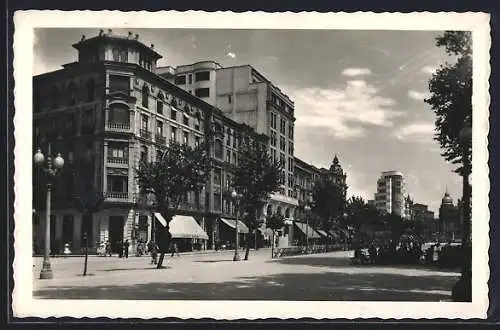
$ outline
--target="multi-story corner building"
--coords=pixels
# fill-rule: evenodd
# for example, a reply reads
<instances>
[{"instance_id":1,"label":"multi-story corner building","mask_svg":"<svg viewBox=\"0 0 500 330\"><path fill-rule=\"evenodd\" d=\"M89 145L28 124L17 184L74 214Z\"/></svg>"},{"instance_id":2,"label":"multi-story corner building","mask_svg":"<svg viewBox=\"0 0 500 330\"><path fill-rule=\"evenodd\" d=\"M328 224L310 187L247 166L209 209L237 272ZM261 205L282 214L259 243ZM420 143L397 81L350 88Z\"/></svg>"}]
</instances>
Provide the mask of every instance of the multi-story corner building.
<instances>
[{"instance_id":1,"label":"multi-story corner building","mask_svg":"<svg viewBox=\"0 0 500 330\"><path fill-rule=\"evenodd\" d=\"M439 211L439 226L438 230L441 238L445 240L457 240L461 238L462 230L460 211L459 207L454 204L453 200L447 191L446 191L442 199Z\"/></svg>"},{"instance_id":2,"label":"multi-story corner building","mask_svg":"<svg viewBox=\"0 0 500 330\"><path fill-rule=\"evenodd\" d=\"M249 125L259 134L263 134L269 137L269 151L275 161L280 161L283 166L284 170L279 191L271 196L269 203L264 207L263 216L270 212L279 213L285 216L287 225L292 226L293 216L298 205L294 184L294 102L269 80L250 65L230 67L223 67L214 61L206 61L180 66L173 69L169 67L159 69L160 74L180 87L222 110L228 117L237 122Z\"/></svg>"},{"instance_id":3,"label":"multi-story corner building","mask_svg":"<svg viewBox=\"0 0 500 330\"><path fill-rule=\"evenodd\" d=\"M109 240L116 251L119 240L151 239L152 217L149 209L143 204L135 178L135 171L141 159L151 161L160 157L170 141L196 146L208 136L208 129L215 133L208 150L214 165L206 185L199 194L190 193L179 211L179 219L174 219L182 231L184 220L188 229L199 225L207 234L202 243L207 248L214 248L214 242L219 239L220 226L231 225L230 219L235 217L235 208L229 197L231 174L238 163L238 149L243 136L256 137L254 129L246 125L232 120L217 108L160 76L156 64L161 55L156 52L153 45L147 46L139 41L139 36L131 33L126 36L116 35L109 29L106 34L102 29L98 36L87 39L83 38L72 46L78 51L78 61L63 65L62 69L33 77L33 115L34 147L40 147L46 153L49 142L53 152L60 152L66 161L62 176L54 183L51 222L51 243L56 252L65 243L70 243L74 251L80 251L84 232L88 233L90 247L95 248L97 244ZM33 226L34 247L40 250L43 244L45 192L41 171L34 169L34 207L37 212ZM101 210L90 217L83 219L72 203L75 196L86 192L104 192L106 198Z\"/></svg>"},{"instance_id":4,"label":"multi-story corner building","mask_svg":"<svg viewBox=\"0 0 500 330\"><path fill-rule=\"evenodd\" d=\"M404 177L402 173L398 171L387 171L382 173L381 177L377 181L377 192L375 195L375 205L377 209L386 214L395 214L404 218L406 214L405 207L405 193L406 193Z\"/></svg>"}]
</instances>

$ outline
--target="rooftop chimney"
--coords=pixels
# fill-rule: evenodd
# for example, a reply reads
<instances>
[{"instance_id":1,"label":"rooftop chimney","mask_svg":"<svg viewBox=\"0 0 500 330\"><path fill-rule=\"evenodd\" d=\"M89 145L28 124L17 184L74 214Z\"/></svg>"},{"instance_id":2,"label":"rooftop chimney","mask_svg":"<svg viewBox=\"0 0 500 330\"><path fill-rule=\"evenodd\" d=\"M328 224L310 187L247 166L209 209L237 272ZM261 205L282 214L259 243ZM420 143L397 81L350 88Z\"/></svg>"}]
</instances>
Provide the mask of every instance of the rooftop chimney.
<instances>
[{"instance_id":1,"label":"rooftop chimney","mask_svg":"<svg viewBox=\"0 0 500 330\"><path fill-rule=\"evenodd\" d=\"M138 40L139 38L139 34L135 34L135 40Z\"/></svg>"}]
</instances>

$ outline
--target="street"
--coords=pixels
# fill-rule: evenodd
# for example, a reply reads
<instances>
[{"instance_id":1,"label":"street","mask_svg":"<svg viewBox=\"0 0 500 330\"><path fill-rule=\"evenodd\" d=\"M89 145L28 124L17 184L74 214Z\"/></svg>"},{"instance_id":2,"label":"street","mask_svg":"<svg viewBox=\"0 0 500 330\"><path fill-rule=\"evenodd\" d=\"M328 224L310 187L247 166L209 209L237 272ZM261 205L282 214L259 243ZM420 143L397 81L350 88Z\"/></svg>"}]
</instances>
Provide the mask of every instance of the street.
<instances>
[{"instance_id":1,"label":"street","mask_svg":"<svg viewBox=\"0 0 500 330\"><path fill-rule=\"evenodd\" d=\"M156 269L151 265L149 257L131 257L127 259L89 256L88 276L82 277L83 257L51 258L55 279L47 280L38 279L42 258L33 258L33 298L72 299L117 299L146 300L165 299L207 300L313 300L332 301L336 300L365 301L436 301L449 300L452 286L458 278L459 273L439 271L430 268L405 266L352 266L348 257L352 254L344 251L274 259L270 259L270 249L264 249L257 251L251 250L249 261L232 262L233 251L221 251L213 253L175 256L166 255L163 269Z\"/></svg>"}]
</instances>

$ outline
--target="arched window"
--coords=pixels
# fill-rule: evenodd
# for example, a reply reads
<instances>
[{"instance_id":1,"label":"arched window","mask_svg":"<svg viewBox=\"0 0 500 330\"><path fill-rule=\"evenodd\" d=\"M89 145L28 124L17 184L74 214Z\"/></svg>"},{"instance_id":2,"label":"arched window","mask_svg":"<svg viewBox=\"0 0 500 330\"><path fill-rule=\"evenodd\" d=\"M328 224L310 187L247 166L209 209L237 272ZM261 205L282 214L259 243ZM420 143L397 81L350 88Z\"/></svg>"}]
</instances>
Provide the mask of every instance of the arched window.
<instances>
[{"instance_id":1,"label":"arched window","mask_svg":"<svg viewBox=\"0 0 500 330\"><path fill-rule=\"evenodd\" d=\"M145 84L142 89L142 106L146 108L148 108L149 102L149 87Z\"/></svg>"},{"instance_id":2,"label":"arched window","mask_svg":"<svg viewBox=\"0 0 500 330\"><path fill-rule=\"evenodd\" d=\"M277 208L276 214L281 215L282 215L282 208L283 207L279 206Z\"/></svg>"},{"instance_id":3,"label":"arched window","mask_svg":"<svg viewBox=\"0 0 500 330\"><path fill-rule=\"evenodd\" d=\"M141 162L146 162L144 163L148 162L148 148L145 146L141 146L141 151L140 158Z\"/></svg>"},{"instance_id":4,"label":"arched window","mask_svg":"<svg viewBox=\"0 0 500 330\"><path fill-rule=\"evenodd\" d=\"M216 139L214 143L214 154L216 158L222 159L223 157L223 144L221 140L220 139Z\"/></svg>"},{"instance_id":5,"label":"arched window","mask_svg":"<svg viewBox=\"0 0 500 330\"><path fill-rule=\"evenodd\" d=\"M95 83L93 78L89 79L86 85L87 98L87 102L93 102L95 99Z\"/></svg>"},{"instance_id":6,"label":"arched window","mask_svg":"<svg viewBox=\"0 0 500 330\"><path fill-rule=\"evenodd\" d=\"M159 114L163 114L163 109L164 97L162 93L160 92L159 91L157 98L158 96L157 103L157 113Z\"/></svg>"},{"instance_id":7,"label":"arched window","mask_svg":"<svg viewBox=\"0 0 500 330\"><path fill-rule=\"evenodd\" d=\"M285 218L290 218L290 210L288 207L285 211Z\"/></svg>"},{"instance_id":8,"label":"arched window","mask_svg":"<svg viewBox=\"0 0 500 330\"><path fill-rule=\"evenodd\" d=\"M128 107L123 104L117 103L110 106L109 117L108 119L110 123L128 125L130 124L130 113Z\"/></svg>"}]
</instances>

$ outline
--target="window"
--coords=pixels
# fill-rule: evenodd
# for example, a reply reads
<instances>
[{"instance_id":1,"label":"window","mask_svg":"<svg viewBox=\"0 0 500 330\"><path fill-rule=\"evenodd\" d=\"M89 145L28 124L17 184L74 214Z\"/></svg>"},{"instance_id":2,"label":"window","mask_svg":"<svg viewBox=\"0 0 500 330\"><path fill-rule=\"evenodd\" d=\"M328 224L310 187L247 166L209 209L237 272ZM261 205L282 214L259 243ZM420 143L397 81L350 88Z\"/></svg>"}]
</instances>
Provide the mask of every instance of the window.
<instances>
[{"instance_id":1,"label":"window","mask_svg":"<svg viewBox=\"0 0 500 330\"><path fill-rule=\"evenodd\" d=\"M221 210L221 195L217 193L214 193L214 210L219 211Z\"/></svg>"},{"instance_id":2,"label":"window","mask_svg":"<svg viewBox=\"0 0 500 330\"><path fill-rule=\"evenodd\" d=\"M175 121L177 120L177 110L176 112L175 108L172 107L170 113L170 118Z\"/></svg>"},{"instance_id":3,"label":"window","mask_svg":"<svg viewBox=\"0 0 500 330\"><path fill-rule=\"evenodd\" d=\"M277 127L277 114L273 113L271 113L271 127L274 129L278 128Z\"/></svg>"},{"instance_id":4,"label":"window","mask_svg":"<svg viewBox=\"0 0 500 330\"><path fill-rule=\"evenodd\" d=\"M222 142L220 139L216 139L214 145L214 154L216 158L221 159L223 158L223 151Z\"/></svg>"},{"instance_id":5,"label":"window","mask_svg":"<svg viewBox=\"0 0 500 330\"><path fill-rule=\"evenodd\" d=\"M285 166L286 162L286 158L284 153L280 153L280 164L283 168Z\"/></svg>"},{"instance_id":6,"label":"window","mask_svg":"<svg viewBox=\"0 0 500 330\"><path fill-rule=\"evenodd\" d=\"M222 177L221 170L220 168L215 168L214 171L214 184L220 186L222 181Z\"/></svg>"},{"instance_id":7,"label":"window","mask_svg":"<svg viewBox=\"0 0 500 330\"><path fill-rule=\"evenodd\" d=\"M130 93L130 78L127 76L114 75L110 75L109 78L109 93L120 92L122 92L128 94Z\"/></svg>"},{"instance_id":8,"label":"window","mask_svg":"<svg viewBox=\"0 0 500 330\"><path fill-rule=\"evenodd\" d=\"M87 82L86 86L87 98L87 102L91 102L95 101L95 83L93 79L91 79Z\"/></svg>"},{"instance_id":9,"label":"window","mask_svg":"<svg viewBox=\"0 0 500 330\"><path fill-rule=\"evenodd\" d=\"M195 81L206 81L210 80L210 73L209 71L205 71L203 72L199 72L195 73Z\"/></svg>"},{"instance_id":10,"label":"window","mask_svg":"<svg viewBox=\"0 0 500 330\"><path fill-rule=\"evenodd\" d=\"M289 157L288 160L288 170L289 172L293 172L294 168L294 161L292 157Z\"/></svg>"},{"instance_id":11,"label":"window","mask_svg":"<svg viewBox=\"0 0 500 330\"><path fill-rule=\"evenodd\" d=\"M189 74L188 76L189 80L189 84L192 84L192 74Z\"/></svg>"},{"instance_id":12,"label":"window","mask_svg":"<svg viewBox=\"0 0 500 330\"><path fill-rule=\"evenodd\" d=\"M176 76L174 80L174 83L177 85L185 85L186 83L186 76L184 75L180 76Z\"/></svg>"},{"instance_id":13,"label":"window","mask_svg":"<svg viewBox=\"0 0 500 330\"><path fill-rule=\"evenodd\" d=\"M128 62L128 53L126 49L120 48L113 48L112 51L113 61L120 62Z\"/></svg>"},{"instance_id":14,"label":"window","mask_svg":"<svg viewBox=\"0 0 500 330\"><path fill-rule=\"evenodd\" d=\"M226 160L229 164L231 161L231 153L229 149L226 149Z\"/></svg>"},{"instance_id":15,"label":"window","mask_svg":"<svg viewBox=\"0 0 500 330\"><path fill-rule=\"evenodd\" d=\"M158 94L157 107L156 106L158 115L159 114L163 114L163 104L164 98L162 93L161 92Z\"/></svg>"},{"instance_id":16,"label":"window","mask_svg":"<svg viewBox=\"0 0 500 330\"><path fill-rule=\"evenodd\" d=\"M228 133L226 137L226 144L227 146L231 146L231 131L228 130Z\"/></svg>"},{"instance_id":17,"label":"window","mask_svg":"<svg viewBox=\"0 0 500 330\"><path fill-rule=\"evenodd\" d=\"M111 192L122 192L126 193L128 190L128 177L124 176L110 175L108 175L107 180L108 191Z\"/></svg>"},{"instance_id":18,"label":"window","mask_svg":"<svg viewBox=\"0 0 500 330\"><path fill-rule=\"evenodd\" d=\"M108 148L108 161L114 162L112 161L116 160L124 160L128 159L128 147L126 144L120 143L109 143Z\"/></svg>"},{"instance_id":19,"label":"window","mask_svg":"<svg viewBox=\"0 0 500 330\"><path fill-rule=\"evenodd\" d=\"M209 97L210 93L210 89L208 88L198 88L196 89L195 90L195 96L199 97L200 98Z\"/></svg>"},{"instance_id":20,"label":"window","mask_svg":"<svg viewBox=\"0 0 500 330\"><path fill-rule=\"evenodd\" d=\"M110 123L123 124L129 125L130 123L129 117L130 115L128 108L127 109L125 105L118 104L114 104L116 105L112 105L109 111L109 117L108 119Z\"/></svg>"},{"instance_id":21,"label":"window","mask_svg":"<svg viewBox=\"0 0 500 330\"><path fill-rule=\"evenodd\" d=\"M148 120L149 120L148 116L144 115L142 115L141 125L141 129L147 131L148 129Z\"/></svg>"},{"instance_id":22,"label":"window","mask_svg":"<svg viewBox=\"0 0 500 330\"><path fill-rule=\"evenodd\" d=\"M114 61L118 62L119 60L119 52L118 48L113 48L112 51L113 61Z\"/></svg>"},{"instance_id":23,"label":"window","mask_svg":"<svg viewBox=\"0 0 500 330\"><path fill-rule=\"evenodd\" d=\"M163 135L163 122L158 120L157 119L156 126L156 135L162 137Z\"/></svg>"},{"instance_id":24,"label":"window","mask_svg":"<svg viewBox=\"0 0 500 330\"><path fill-rule=\"evenodd\" d=\"M271 132L271 144L272 146L276 146L277 142L276 132L272 131Z\"/></svg>"},{"instance_id":25,"label":"window","mask_svg":"<svg viewBox=\"0 0 500 330\"><path fill-rule=\"evenodd\" d=\"M183 133L183 142L184 144L188 144L189 140L189 133L185 131Z\"/></svg>"},{"instance_id":26,"label":"window","mask_svg":"<svg viewBox=\"0 0 500 330\"><path fill-rule=\"evenodd\" d=\"M156 149L156 162L160 162L163 155L162 151L160 149Z\"/></svg>"},{"instance_id":27,"label":"window","mask_svg":"<svg viewBox=\"0 0 500 330\"><path fill-rule=\"evenodd\" d=\"M140 157L141 162L148 162L148 148L145 146L141 146L141 150Z\"/></svg>"},{"instance_id":28,"label":"window","mask_svg":"<svg viewBox=\"0 0 500 330\"><path fill-rule=\"evenodd\" d=\"M187 126L189 126L189 118L185 113L183 116L183 124Z\"/></svg>"},{"instance_id":29,"label":"window","mask_svg":"<svg viewBox=\"0 0 500 330\"><path fill-rule=\"evenodd\" d=\"M288 137L291 139L293 139L294 131L293 125L292 123L290 124L289 125Z\"/></svg>"},{"instance_id":30,"label":"window","mask_svg":"<svg viewBox=\"0 0 500 330\"><path fill-rule=\"evenodd\" d=\"M228 103L231 104L232 102L232 95L228 95Z\"/></svg>"},{"instance_id":31,"label":"window","mask_svg":"<svg viewBox=\"0 0 500 330\"><path fill-rule=\"evenodd\" d=\"M195 130L198 130L199 132L200 128L200 120L197 118L195 118L194 122L195 120L194 126Z\"/></svg>"},{"instance_id":32,"label":"window","mask_svg":"<svg viewBox=\"0 0 500 330\"><path fill-rule=\"evenodd\" d=\"M199 136L195 136L195 147L199 147L200 143L200 138Z\"/></svg>"},{"instance_id":33,"label":"window","mask_svg":"<svg viewBox=\"0 0 500 330\"><path fill-rule=\"evenodd\" d=\"M74 83L72 82L70 82L68 86L68 106L72 106L75 105L76 101L76 88Z\"/></svg>"},{"instance_id":34,"label":"window","mask_svg":"<svg viewBox=\"0 0 500 330\"><path fill-rule=\"evenodd\" d=\"M282 117L280 124L280 132L283 134L287 133L286 132L286 120L283 118Z\"/></svg>"},{"instance_id":35,"label":"window","mask_svg":"<svg viewBox=\"0 0 500 330\"><path fill-rule=\"evenodd\" d=\"M148 108L149 104L149 87L146 85L144 85L142 89L142 105L144 108Z\"/></svg>"},{"instance_id":36,"label":"window","mask_svg":"<svg viewBox=\"0 0 500 330\"><path fill-rule=\"evenodd\" d=\"M285 138L281 136L280 139L280 149L281 151L285 151L286 149L286 142Z\"/></svg>"},{"instance_id":37,"label":"window","mask_svg":"<svg viewBox=\"0 0 500 330\"><path fill-rule=\"evenodd\" d=\"M170 139L171 141L175 142L177 141L176 137L177 133L177 128L172 126L171 128L171 132Z\"/></svg>"},{"instance_id":38,"label":"window","mask_svg":"<svg viewBox=\"0 0 500 330\"><path fill-rule=\"evenodd\" d=\"M291 142L289 141L288 153L291 155L293 155L294 151L294 147L293 142Z\"/></svg>"}]
</instances>

